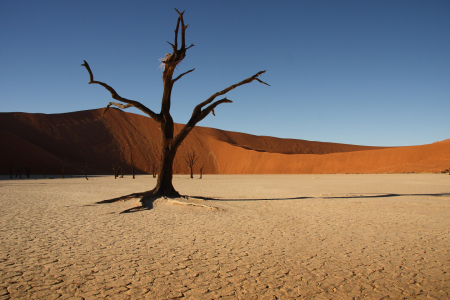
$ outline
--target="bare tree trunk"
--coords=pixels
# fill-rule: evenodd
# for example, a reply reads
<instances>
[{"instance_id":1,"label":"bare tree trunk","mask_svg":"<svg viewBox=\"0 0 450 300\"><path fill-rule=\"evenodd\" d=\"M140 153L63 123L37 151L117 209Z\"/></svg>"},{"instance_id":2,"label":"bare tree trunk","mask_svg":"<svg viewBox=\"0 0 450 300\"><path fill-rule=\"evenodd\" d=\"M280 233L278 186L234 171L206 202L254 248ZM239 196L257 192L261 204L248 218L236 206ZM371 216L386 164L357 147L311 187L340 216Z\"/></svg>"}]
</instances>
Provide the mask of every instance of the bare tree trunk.
<instances>
[{"instance_id":1,"label":"bare tree trunk","mask_svg":"<svg viewBox=\"0 0 450 300\"><path fill-rule=\"evenodd\" d=\"M132 169L132 178L135 179L135 170L133 160L132 154L130 149L130 161Z\"/></svg>"},{"instance_id":2,"label":"bare tree trunk","mask_svg":"<svg viewBox=\"0 0 450 300\"><path fill-rule=\"evenodd\" d=\"M172 183L173 173L173 162L176 154L177 148L174 149L169 147L164 147L161 153L161 164L157 181L156 187L152 190L152 194L155 196L179 197L180 195L174 188Z\"/></svg>"},{"instance_id":3,"label":"bare tree trunk","mask_svg":"<svg viewBox=\"0 0 450 300\"><path fill-rule=\"evenodd\" d=\"M202 174L204 166L203 164L200 168L200 175L199 179L202 179Z\"/></svg>"},{"instance_id":4,"label":"bare tree trunk","mask_svg":"<svg viewBox=\"0 0 450 300\"><path fill-rule=\"evenodd\" d=\"M156 178L157 172L156 164L155 162L152 166L152 174L153 178Z\"/></svg>"}]
</instances>

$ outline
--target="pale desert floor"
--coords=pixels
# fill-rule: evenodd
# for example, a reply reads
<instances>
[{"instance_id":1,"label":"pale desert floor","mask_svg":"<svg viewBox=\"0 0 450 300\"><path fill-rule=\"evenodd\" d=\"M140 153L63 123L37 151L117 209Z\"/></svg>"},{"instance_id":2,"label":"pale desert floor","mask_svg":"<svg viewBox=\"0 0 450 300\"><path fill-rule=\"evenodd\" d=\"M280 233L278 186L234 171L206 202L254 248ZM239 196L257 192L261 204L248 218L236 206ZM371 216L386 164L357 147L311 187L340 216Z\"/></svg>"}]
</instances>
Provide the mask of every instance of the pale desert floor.
<instances>
[{"instance_id":1,"label":"pale desert floor","mask_svg":"<svg viewBox=\"0 0 450 300\"><path fill-rule=\"evenodd\" d=\"M450 176L446 174L376 175L207 175L201 180L178 175L174 179L174 186L181 194L215 197L219 200L192 201L219 208L215 210L199 207L173 204L161 199L152 210L122 214L118 213L135 205L135 200L110 204L94 205L96 201L153 188L155 181L151 176L140 176L134 180L129 176L116 180L112 177L93 177L88 181L83 178L10 180L3 176L0 183L0 299L97 299L167 299L172 298L209 299L450 299Z\"/></svg>"}]
</instances>

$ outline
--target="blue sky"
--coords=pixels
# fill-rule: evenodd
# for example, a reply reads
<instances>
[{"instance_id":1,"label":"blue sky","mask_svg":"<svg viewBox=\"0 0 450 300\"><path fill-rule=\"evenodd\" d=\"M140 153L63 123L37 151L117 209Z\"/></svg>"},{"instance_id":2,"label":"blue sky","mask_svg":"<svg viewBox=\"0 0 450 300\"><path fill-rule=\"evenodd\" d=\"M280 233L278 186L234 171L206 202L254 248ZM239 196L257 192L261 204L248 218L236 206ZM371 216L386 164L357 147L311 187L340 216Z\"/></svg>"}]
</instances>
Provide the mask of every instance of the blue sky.
<instances>
[{"instance_id":1,"label":"blue sky","mask_svg":"<svg viewBox=\"0 0 450 300\"><path fill-rule=\"evenodd\" d=\"M211 115L197 125L253 134L318 141L381 146L399 146L425 144L450 138L450 13L450 1L166 1L0 1L0 112L61 113L104 107L111 99L110 95L101 85L88 85L89 75L82 65L84 59L90 64L96 80L107 82L123 97L139 101L159 113L162 93L162 78L158 60L172 49L166 41L173 42L177 14L173 8L186 11L184 17L189 26L186 33L187 44L194 43L177 72L181 73L193 68L197 69L176 83L172 95L172 115L177 123L187 123L194 106L214 93L262 70L267 70L261 79L269 83L270 87L254 82L236 89L226 95L235 103L219 105L215 117ZM134 109L126 109L130 112L139 113Z\"/></svg>"}]
</instances>

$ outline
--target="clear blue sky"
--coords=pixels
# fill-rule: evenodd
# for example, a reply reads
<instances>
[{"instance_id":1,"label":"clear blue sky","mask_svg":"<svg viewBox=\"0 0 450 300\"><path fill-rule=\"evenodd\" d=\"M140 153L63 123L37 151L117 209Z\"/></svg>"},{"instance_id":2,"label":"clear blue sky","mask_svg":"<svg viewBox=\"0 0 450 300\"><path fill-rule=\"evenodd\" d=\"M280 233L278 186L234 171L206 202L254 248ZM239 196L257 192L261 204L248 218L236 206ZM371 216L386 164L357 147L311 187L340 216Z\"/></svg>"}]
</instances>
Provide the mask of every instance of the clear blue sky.
<instances>
[{"instance_id":1,"label":"clear blue sky","mask_svg":"<svg viewBox=\"0 0 450 300\"><path fill-rule=\"evenodd\" d=\"M236 89L226 95L235 103L219 105L215 117L211 115L197 125L259 135L364 145L395 146L424 144L450 138L450 1L152 1L0 1L0 112L61 113L104 107L112 98L102 86L88 84L89 76L82 64L84 59L90 64L96 80L107 82L123 97L139 101L159 113L162 93L162 82L158 59L172 50L167 41L173 42L177 14L173 8L185 11L185 22L190 24L186 34L187 44L194 44L178 70L180 74L192 68L197 69L176 83L172 96L172 115L177 123L187 123L194 106L216 92L262 70L268 71L260 78L269 83L270 87L254 82ZM138 113L134 108L126 111Z\"/></svg>"}]
</instances>

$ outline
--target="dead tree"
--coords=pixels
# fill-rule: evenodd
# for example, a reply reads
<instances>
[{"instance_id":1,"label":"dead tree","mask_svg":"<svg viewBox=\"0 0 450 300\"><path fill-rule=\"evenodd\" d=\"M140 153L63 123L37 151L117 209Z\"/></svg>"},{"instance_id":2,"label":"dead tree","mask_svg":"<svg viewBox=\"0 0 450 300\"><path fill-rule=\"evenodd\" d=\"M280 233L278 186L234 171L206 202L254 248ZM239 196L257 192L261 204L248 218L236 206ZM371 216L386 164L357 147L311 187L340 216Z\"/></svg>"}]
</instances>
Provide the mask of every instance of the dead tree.
<instances>
[{"instance_id":1,"label":"dead tree","mask_svg":"<svg viewBox=\"0 0 450 300\"><path fill-rule=\"evenodd\" d=\"M135 168L133 162L133 157L131 151L130 154L130 162L132 169L132 178L135 179Z\"/></svg>"},{"instance_id":2,"label":"dead tree","mask_svg":"<svg viewBox=\"0 0 450 300\"><path fill-rule=\"evenodd\" d=\"M156 162L153 162L152 167L152 174L153 178L156 178L157 176L157 168L158 170Z\"/></svg>"},{"instance_id":3,"label":"dead tree","mask_svg":"<svg viewBox=\"0 0 450 300\"><path fill-rule=\"evenodd\" d=\"M25 173L27 178L31 177L30 176L31 170L28 164L27 167L25 169Z\"/></svg>"},{"instance_id":4,"label":"dead tree","mask_svg":"<svg viewBox=\"0 0 450 300\"><path fill-rule=\"evenodd\" d=\"M15 175L16 179L18 175L20 179L22 178L21 175L21 167L17 167L19 168L17 170Z\"/></svg>"},{"instance_id":5,"label":"dead tree","mask_svg":"<svg viewBox=\"0 0 450 300\"><path fill-rule=\"evenodd\" d=\"M190 177L193 178L193 167L195 163L198 159L199 158L196 154L195 150L191 149L193 150L190 152L188 152L187 157L183 157L183 158L187 165L190 169Z\"/></svg>"},{"instance_id":6,"label":"dead tree","mask_svg":"<svg viewBox=\"0 0 450 300\"><path fill-rule=\"evenodd\" d=\"M200 175L199 179L203 179L202 178L203 169L205 165L204 164L199 168L200 172Z\"/></svg>"},{"instance_id":7,"label":"dead tree","mask_svg":"<svg viewBox=\"0 0 450 300\"><path fill-rule=\"evenodd\" d=\"M114 176L115 180L118 176L119 178L119 174L121 171L121 169L120 165L116 165L118 166L113 165Z\"/></svg>"},{"instance_id":8,"label":"dead tree","mask_svg":"<svg viewBox=\"0 0 450 300\"><path fill-rule=\"evenodd\" d=\"M217 101L216 98L242 85L247 84L255 80L261 83L269 85L258 78L266 71L261 71L212 95L194 108L190 119L184 127L174 137L174 122L170 113L172 88L176 82L186 75L194 71L194 69L185 72L173 78L175 70L180 63L185 58L187 50L195 45L186 46L185 37L185 33L188 25L185 25L183 17L184 12L180 12L176 9L178 16L173 43L168 42L171 46L173 51L172 54L168 54L162 59L163 73L162 77L164 89L161 104L161 111L157 113L137 101L121 97L112 87L103 82L94 80L93 73L89 65L85 60L82 66L88 70L90 78L89 84L99 84L109 91L114 99L120 102L110 102L106 107L103 113L103 116L111 105L123 109L134 107L140 110L155 120L158 124L162 134L161 146L160 165L156 187L149 191L127 195L116 199L105 200L105 202L110 202L128 199L136 197L142 197L141 202L145 207L148 199L148 204L150 207L153 199L160 196L175 197L181 196L174 188L172 183L173 171L173 164L178 148L194 127L199 122L212 112L214 116L214 110L218 105L233 102L225 97ZM181 31L180 44L178 40L180 30Z\"/></svg>"},{"instance_id":9,"label":"dead tree","mask_svg":"<svg viewBox=\"0 0 450 300\"><path fill-rule=\"evenodd\" d=\"M158 171L159 167L158 168L158 163L155 158L153 158L150 163L150 168L152 175L153 178L156 178L157 176Z\"/></svg>"}]
</instances>

